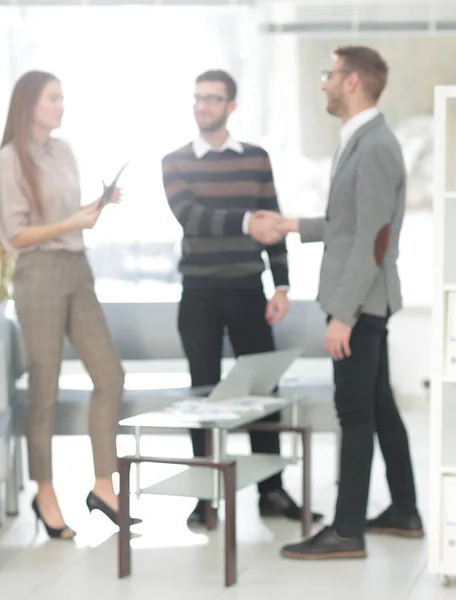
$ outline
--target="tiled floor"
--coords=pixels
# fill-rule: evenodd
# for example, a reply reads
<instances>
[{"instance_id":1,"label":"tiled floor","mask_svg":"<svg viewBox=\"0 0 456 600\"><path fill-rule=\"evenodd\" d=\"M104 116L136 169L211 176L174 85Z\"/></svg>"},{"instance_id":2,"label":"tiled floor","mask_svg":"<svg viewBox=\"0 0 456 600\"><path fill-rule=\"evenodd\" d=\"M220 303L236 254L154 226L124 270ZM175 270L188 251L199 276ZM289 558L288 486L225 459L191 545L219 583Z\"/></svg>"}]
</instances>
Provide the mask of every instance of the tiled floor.
<instances>
[{"instance_id":1,"label":"tiled floor","mask_svg":"<svg viewBox=\"0 0 456 600\"><path fill-rule=\"evenodd\" d=\"M89 515L83 502L91 483L89 444L86 439L68 438L55 441L55 476L66 519L80 533L74 542L49 541L41 529L36 537L30 504L34 488L29 484L21 497L21 517L6 522L0 533L0 598L7 600L97 600L101 598L137 600L144 598L167 597L183 600L265 600L278 598L315 600L322 598L342 600L441 600L456 597L456 587L443 589L436 578L426 573L426 541L368 537L369 557L366 561L309 563L280 559L278 552L283 543L299 538L298 525L284 521L261 521L258 515L256 490L251 487L238 494L239 582L234 588L224 590L222 563L223 541L222 530L211 533L193 533L186 528L185 519L193 504L192 500L163 497L146 497L132 503L134 512L144 518L144 523L134 528L132 578L120 581L116 577L116 529L100 514ZM331 435L315 434L313 438L313 504L331 519L335 492L334 440ZM413 449L422 510L426 516L428 502L427 491L428 457L427 415L423 413L408 413L407 418ZM146 439L145 444L150 453L181 455L190 451L189 441L183 436L157 436ZM387 504L388 496L383 477L383 467L377 455L372 481L370 512L375 513ZM286 486L293 494L299 495L299 467L289 467L286 473ZM229 439L233 451L242 452L248 449L246 436L238 435ZM119 442L120 452L132 452L132 438L121 438ZM283 438L284 451L289 447L289 439Z\"/></svg>"}]
</instances>

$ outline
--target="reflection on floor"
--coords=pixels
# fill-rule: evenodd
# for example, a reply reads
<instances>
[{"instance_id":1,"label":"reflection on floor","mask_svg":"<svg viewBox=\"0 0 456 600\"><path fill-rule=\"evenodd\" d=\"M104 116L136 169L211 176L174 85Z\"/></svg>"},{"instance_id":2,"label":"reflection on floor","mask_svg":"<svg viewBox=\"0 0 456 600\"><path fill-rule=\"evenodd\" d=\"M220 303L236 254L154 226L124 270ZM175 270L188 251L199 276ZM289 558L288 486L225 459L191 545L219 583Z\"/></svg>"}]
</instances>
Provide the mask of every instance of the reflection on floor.
<instances>
[{"instance_id":1,"label":"reflection on floor","mask_svg":"<svg viewBox=\"0 0 456 600\"><path fill-rule=\"evenodd\" d=\"M193 505L193 500L162 497L144 497L138 502L132 498L133 512L144 518L144 523L134 528L132 578L120 581L116 578L116 529L100 514L89 515L83 502L91 483L89 444L85 438L62 438L55 441L55 477L66 521L80 533L74 542L48 541L42 529L36 537L30 503L35 486L28 484L22 496L20 518L8 520L0 533L0 598L7 600L138 600L142 598L169 597L181 600L266 600L279 597L293 599L382 600L437 600L456 597L456 588L442 589L435 577L426 574L426 541L406 540L368 536L369 557L366 561L310 563L281 559L278 554L281 544L299 538L298 526L291 522L262 520L258 517L256 488L250 488L238 493L239 583L231 589L224 589L222 563L223 541L222 531L194 533L187 529L185 520ZM331 435L315 434L313 438L313 505L331 520L335 491L334 439ZM411 439L423 513L427 514L428 419L425 413L408 413L407 418ZM180 455L189 453L190 445L186 436L144 437L144 453ZM376 513L388 503L388 496L383 477L383 466L377 454L372 481L369 513ZM288 467L285 478L287 488L297 497L300 488L299 467ZM241 453L249 451L246 436L237 435L230 438L230 450ZM133 439L122 436L119 440L119 452L133 452ZM156 470L144 474L144 480L157 478ZM283 437L284 452L290 449L290 439Z\"/></svg>"}]
</instances>

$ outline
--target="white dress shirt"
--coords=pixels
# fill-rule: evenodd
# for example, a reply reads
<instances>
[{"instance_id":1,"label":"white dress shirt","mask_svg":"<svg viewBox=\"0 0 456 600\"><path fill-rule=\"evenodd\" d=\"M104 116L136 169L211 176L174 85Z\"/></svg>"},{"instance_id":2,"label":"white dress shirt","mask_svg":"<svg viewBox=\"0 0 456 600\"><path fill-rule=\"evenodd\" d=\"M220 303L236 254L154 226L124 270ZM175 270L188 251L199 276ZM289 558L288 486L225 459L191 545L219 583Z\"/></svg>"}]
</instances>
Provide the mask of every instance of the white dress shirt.
<instances>
[{"instance_id":1,"label":"white dress shirt","mask_svg":"<svg viewBox=\"0 0 456 600\"><path fill-rule=\"evenodd\" d=\"M196 158L200 159L204 157L207 153L211 151L216 152L222 152L228 149L232 150L240 154L244 153L244 149L241 143L236 140L229 133L227 138L221 147L217 148L212 147L201 135L193 141L193 150L195 154Z\"/></svg>"},{"instance_id":2,"label":"white dress shirt","mask_svg":"<svg viewBox=\"0 0 456 600\"><path fill-rule=\"evenodd\" d=\"M333 160L332 175L334 175L338 162L343 152L347 146L350 140L357 130L380 114L379 108L375 106L362 111L347 121L340 130L339 135L339 145Z\"/></svg>"}]
</instances>

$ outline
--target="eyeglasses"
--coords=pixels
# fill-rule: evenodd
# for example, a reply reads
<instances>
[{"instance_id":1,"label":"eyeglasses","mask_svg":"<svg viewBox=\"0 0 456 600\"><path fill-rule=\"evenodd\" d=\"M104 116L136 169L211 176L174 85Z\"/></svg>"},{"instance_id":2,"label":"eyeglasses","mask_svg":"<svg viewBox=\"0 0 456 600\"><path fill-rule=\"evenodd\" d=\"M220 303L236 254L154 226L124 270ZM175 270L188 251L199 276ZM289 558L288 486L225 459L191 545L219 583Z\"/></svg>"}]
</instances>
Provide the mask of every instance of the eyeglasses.
<instances>
[{"instance_id":1,"label":"eyeglasses","mask_svg":"<svg viewBox=\"0 0 456 600\"><path fill-rule=\"evenodd\" d=\"M227 98L222 96L211 94L203 96L199 95L195 95L194 98L194 103L197 104L201 103L213 105L222 103L227 101Z\"/></svg>"},{"instance_id":2,"label":"eyeglasses","mask_svg":"<svg viewBox=\"0 0 456 600\"><path fill-rule=\"evenodd\" d=\"M332 77L333 75L337 73L346 74L350 74L351 72L350 70L344 69L340 69L338 70L326 70L322 71L321 76L321 81L324 83L328 82Z\"/></svg>"}]
</instances>

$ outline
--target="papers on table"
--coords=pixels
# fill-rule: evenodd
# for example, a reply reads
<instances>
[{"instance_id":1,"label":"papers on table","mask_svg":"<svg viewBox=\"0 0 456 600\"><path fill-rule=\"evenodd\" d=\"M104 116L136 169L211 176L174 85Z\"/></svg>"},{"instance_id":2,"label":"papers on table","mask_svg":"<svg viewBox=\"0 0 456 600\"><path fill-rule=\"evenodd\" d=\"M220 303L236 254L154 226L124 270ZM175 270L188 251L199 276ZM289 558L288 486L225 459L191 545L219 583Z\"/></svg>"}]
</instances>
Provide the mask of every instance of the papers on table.
<instances>
[{"instance_id":1,"label":"papers on table","mask_svg":"<svg viewBox=\"0 0 456 600\"><path fill-rule=\"evenodd\" d=\"M268 405L272 405L279 404L286 401L278 398L248 397L221 401L195 400L191 399L176 402L166 408L166 412L172 413L176 417L184 421L199 422L209 421L232 420L238 419L247 413L258 413L260 416Z\"/></svg>"}]
</instances>

